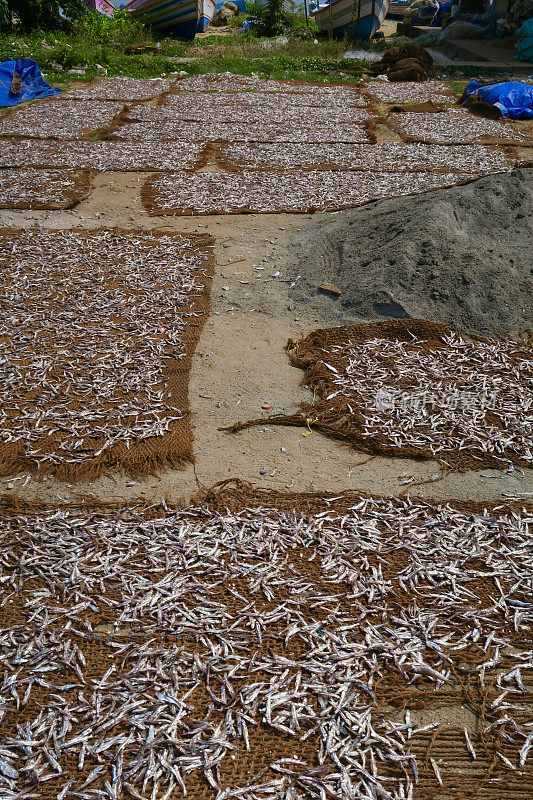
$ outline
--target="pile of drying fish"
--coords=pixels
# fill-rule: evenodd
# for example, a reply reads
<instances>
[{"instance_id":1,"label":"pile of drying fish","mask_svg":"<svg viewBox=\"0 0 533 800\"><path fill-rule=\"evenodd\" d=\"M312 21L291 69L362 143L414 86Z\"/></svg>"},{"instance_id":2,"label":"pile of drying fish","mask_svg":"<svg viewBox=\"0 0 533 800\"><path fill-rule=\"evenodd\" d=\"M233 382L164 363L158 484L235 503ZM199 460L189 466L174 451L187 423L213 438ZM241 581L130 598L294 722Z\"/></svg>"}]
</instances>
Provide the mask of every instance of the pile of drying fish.
<instances>
[{"instance_id":1,"label":"pile of drying fish","mask_svg":"<svg viewBox=\"0 0 533 800\"><path fill-rule=\"evenodd\" d=\"M100 456L119 442L129 446L150 437L162 437L184 413L174 406L165 371L165 358L175 362L188 354L184 343L187 325L196 321L190 306L194 300L207 294L210 259L207 237L106 230L92 232L37 230L3 230L0 264L0 448L16 449L21 458L33 464L75 464Z\"/></svg>"},{"instance_id":2,"label":"pile of drying fish","mask_svg":"<svg viewBox=\"0 0 533 800\"><path fill-rule=\"evenodd\" d=\"M86 101L72 102L65 98L54 99L33 103L27 107L9 113L0 118L0 136L16 136L43 139L49 138L58 139L88 139L100 129L111 125L117 116L123 112L124 104L120 102Z\"/></svg>"},{"instance_id":3,"label":"pile of drying fish","mask_svg":"<svg viewBox=\"0 0 533 800\"><path fill-rule=\"evenodd\" d=\"M0 167L18 167L21 163L28 167L48 168L52 167L71 168L83 168L101 171L128 171L191 170L199 165L204 146L198 143L189 143L185 149L179 142L160 143L156 150L151 143L139 142L83 141L62 141L60 148L56 141L18 139L13 141L5 140L1 142L0 153ZM16 172L11 172L9 177L16 178ZM61 173L60 179L64 180Z\"/></svg>"},{"instance_id":4,"label":"pile of drying fish","mask_svg":"<svg viewBox=\"0 0 533 800\"><path fill-rule=\"evenodd\" d=\"M391 114L388 119L388 125L399 133L402 138L408 141L448 144L464 144L488 141L503 143L526 143L528 139L513 123L503 120L493 120L474 116L464 109L453 109L443 113L425 113L409 112L398 114Z\"/></svg>"},{"instance_id":5,"label":"pile of drying fish","mask_svg":"<svg viewBox=\"0 0 533 800\"><path fill-rule=\"evenodd\" d=\"M63 209L68 208L78 203L89 195L91 187L89 170L65 170L53 169L39 170L32 168L25 168L14 170L0 169L0 208L41 209Z\"/></svg>"},{"instance_id":6,"label":"pile of drying fish","mask_svg":"<svg viewBox=\"0 0 533 800\"><path fill-rule=\"evenodd\" d=\"M325 116L319 127L307 122L305 116L285 121L271 121L268 116L262 119L252 119L249 124L245 122L203 121L182 121L178 119L159 120L155 118L144 122L123 124L112 135L113 139L166 141L181 140L185 142L212 141L265 141L322 143L323 142L371 142L373 137L365 125L357 122L351 123L336 123Z\"/></svg>"},{"instance_id":7,"label":"pile of drying fish","mask_svg":"<svg viewBox=\"0 0 533 800\"><path fill-rule=\"evenodd\" d=\"M416 193L453 185L474 177L458 173L435 174L428 172L407 173L317 170L306 171L262 172L245 170L237 173L201 173L189 175L169 173L148 177L143 190L143 203L153 214L174 214L178 215L205 214L306 212L313 210L333 210L357 206L372 200Z\"/></svg>"},{"instance_id":8,"label":"pile of drying fish","mask_svg":"<svg viewBox=\"0 0 533 800\"><path fill-rule=\"evenodd\" d=\"M126 102L146 101L155 98L176 88L176 80L168 78L140 79L129 77L114 77L103 80L95 80L91 84L76 87L68 91L67 99L86 100L119 100Z\"/></svg>"},{"instance_id":9,"label":"pile of drying fish","mask_svg":"<svg viewBox=\"0 0 533 800\"><path fill-rule=\"evenodd\" d=\"M317 331L297 342L289 342L289 354L294 364L306 369L306 378L316 397L314 405L304 404L300 413L290 416L280 415L269 419L270 423L310 425L367 451L438 459L447 466L463 468L533 466L533 352L531 346L510 341L467 341L446 326L418 321L403 320ZM265 419L237 424L232 431L264 423Z\"/></svg>"},{"instance_id":10,"label":"pile of drying fish","mask_svg":"<svg viewBox=\"0 0 533 800\"><path fill-rule=\"evenodd\" d=\"M264 509L209 514L206 510L121 509L5 514L0 525L0 609L3 625L0 654L4 675L1 685L0 791L4 800L134 798L167 799L185 794L249 800L268 798L403 800L419 797L463 797L480 789L484 798L526 800L533 790L533 763L531 627L533 620L533 567L529 529L533 521L525 509L470 512L420 502L358 498L349 503L330 500L312 515Z\"/></svg>"},{"instance_id":11,"label":"pile of drying fish","mask_svg":"<svg viewBox=\"0 0 533 800\"><path fill-rule=\"evenodd\" d=\"M432 101L439 103L453 103L456 99L449 85L443 82L434 80L423 82L391 82L380 79L369 81L362 88L372 99L376 99L388 104L411 103L417 104Z\"/></svg>"},{"instance_id":12,"label":"pile of drying fish","mask_svg":"<svg viewBox=\"0 0 533 800\"><path fill-rule=\"evenodd\" d=\"M512 168L515 162L508 156L494 149L478 145L460 146L447 146L418 143L385 142L371 146L363 144L322 144L318 152L304 143L246 143L233 142L222 145L220 160L227 169L316 169L361 170L385 172L459 172L473 174L481 174L485 172L504 172Z\"/></svg>"}]
</instances>

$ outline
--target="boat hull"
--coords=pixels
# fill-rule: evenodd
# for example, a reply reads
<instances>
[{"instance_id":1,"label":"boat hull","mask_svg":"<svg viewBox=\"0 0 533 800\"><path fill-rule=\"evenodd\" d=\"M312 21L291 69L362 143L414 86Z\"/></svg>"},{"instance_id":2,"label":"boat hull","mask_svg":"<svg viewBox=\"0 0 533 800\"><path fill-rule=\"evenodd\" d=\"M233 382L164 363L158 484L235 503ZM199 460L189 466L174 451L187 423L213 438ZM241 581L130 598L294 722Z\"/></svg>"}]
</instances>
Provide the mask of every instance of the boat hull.
<instances>
[{"instance_id":1,"label":"boat hull","mask_svg":"<svg viewBox=\"0 0 533 800\"><path fill-rule=\"evenodd\" d=\"M124 8L135 17L142 18L156 30L168 35L172 35L187 39L194 39L197 32L200 13L200 0L133 0Z\"/></svg>"},{"instance_id":2,"label":"boat hull","mask_svg":"<svg viewBox=\"0 0 533 800\"><path fill-rule=\"evenodd\" d=\"M200 12L198 22L198 32L204 32L208 28L212 21L216 8L215 0L200 0Z\"/></svg>"},{"instance_id":3,"label":"boat hull","mask_svg":"<svg viewBox=\"0 0 533 800\"><path fill-rule=\"evenodd\" d=\"M369 40L381 25L390 5L390 0L350 0L333 0L335 1L317 11L314 15L320 30L327 33L331 30L333 35L337 38L342 38L346 35L350 38L361 40Z\"/></svg>"}]
</instances>

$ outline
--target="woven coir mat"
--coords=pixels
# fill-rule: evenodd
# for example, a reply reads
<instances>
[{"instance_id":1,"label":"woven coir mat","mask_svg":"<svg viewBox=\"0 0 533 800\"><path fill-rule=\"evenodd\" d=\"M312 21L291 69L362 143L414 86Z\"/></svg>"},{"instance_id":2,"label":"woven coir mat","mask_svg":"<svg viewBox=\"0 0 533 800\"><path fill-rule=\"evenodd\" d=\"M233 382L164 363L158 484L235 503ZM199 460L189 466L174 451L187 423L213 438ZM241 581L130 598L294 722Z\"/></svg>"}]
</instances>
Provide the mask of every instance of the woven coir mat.
<instances>
[{"instance_id":1,"label":"woven coir mat","mask_svg":"<svg viewBox=\"0 0 533 800\"><path fill-rule=\"evenodd\" d=\"M469 174L482 174L507 171L516 165L516 160L494 148L478 145L435 145L420 143L386 142L378 144L324 144L319 148L311 148L305 143L251 143L227 142L221 146L220 164L226 169L233 171L256 169L268 170L277 169L321 169L356 170L380 172L461 172Z\"/></svg>"},{"instance_id":2,"label":"woven coir mat","mask_svg":"<svg viewBox=\"0 0 533 800\"><path fill-rule=\"evenodd\" d=\"M467 182L475 176L458 173L403 173L360 171L296 170L264 172L246 170L241 172L222 173L218 172L187 175L173 173L149 176L142 189L142 199L146 208L154 215L179 215L262 213L307 213L317 211L330 211L353 207L375 200L423 192Z\"/></svg>"},{"instance_id":3,"label":"woven coir mat","mask_svg":"<svg viewBox=\"0 0 533 800\"><path fill-rule=\"evenodd\" d=\"M0 559L4 579L0 584L0 662L6 675L2 688L2 762L0 790L5 797L102 797L226 797L375 798L529 800L533 789L531 623L529 586L531 508L464 506L346 494L315 497L258 492L238 483L209 492L200 505L183 509L131 506L41 508L0 498Z\"/></svg>"},{"instance_id":4,"label":"woven coir mat","mask_svg":"<svg viewBox=\"0 0 533 800\"><path fill-rule=\"evenodd\" d=\"M424 142L446 144L491 143L521 143L526 144L532 140L523 134L517 124L507 120L493 120L477 117L463 109L454 109L444 113L427 113L408 112L397 114L390 114L387 121L390 128L397 131L404 141Z\"/></svg>"},{"instance_id":5,"label":"woven coir mat","mask_svg":"<svg viewBox=\"0 0 533 800\"><path fill-rule=\"evenodd\" d=\"M315 402L302 404L298 413L239 423L227 430L238 431L253 425L275 424L305 426L325 433L361 450L382 455L435 459L454 469L464 470L484 467L507 468L512 464L531 468L533 464L533 429L531 385L533 377L533 346L509 341L467 341L446 325L419 320L391 320L385 322L348 326L316 331L300 341L289 341L288 348L292 363L305 370L305 382L313 391Z\"/></svg>"},{"instance_id":6,"label":"woven coir mat","mask_svg":"<svg viewBox=\"0 0 533 800\"><path fill-rule=\"evenodd\" d=\"M34 101L31 105L21 109L15 109L0 117L0 136L16 136L41 139L88 139L102 129L111 126L124 110L124 104L120 102L88 101L71 101L62 97L41 101Z\"/></svg>"},{"instance_id":7,"label":"woven coir mat","mask_svg":"<svg viewBox=\"0 0 533 800\"><path fill-rule=\"evenodd\" d=\"M64 141L59 148L57 142L45 140L9 140L5 139L0 148L0 167L18 167L22 164L26 168L30 167L49 168L53 167L70 168L83 168L101 171L130 171L191 170L204 165L204 144L190 142L185 148L181 143L175 142L162 143L155 149L152 143L142 142L82 141Z\"/></svg>"},{"instance_id":8,"label":"woven coir mat","mask_svg":"<svg viewBox=\"0 0 533 800\"><path fill-rule=\"evenodd\" d=\"M66 95L67 99L86 100L114 100L126 102L143 101L153 99L166 94L176 86L176 80L169 78L141 79L123 76L118 77L96 78L89 84L70 89Z\"/></svg>"},{"instance_id":9,"label":"woven coir mat","mask_svg":"<svg viewBox=\"0 0 533 800\"><path fill-rule=\"evenodd\" d=\"M96 478L105 468L123 468L132 473L146 473L167 465L178 466L193 459L188 384L192 354L208 313L212 265L212 240L209 236L172 234L148 231L99 230L95 231L1 230L0 271L0 475L27 469L49 472L66 479Z\"/></svg>"},{"instance_id":10,"label":"woven coir mat","mask_svg":"<svg viewBox=\"0 0 533 800\"><path fill-rule=\"evenodd\" d=\"M89 196L91 189L91 178L93 174L90 170L20 168L22 169L0 169L0 208L23 209L65 209L73 207Z\"/></svg>"}]
</instances>

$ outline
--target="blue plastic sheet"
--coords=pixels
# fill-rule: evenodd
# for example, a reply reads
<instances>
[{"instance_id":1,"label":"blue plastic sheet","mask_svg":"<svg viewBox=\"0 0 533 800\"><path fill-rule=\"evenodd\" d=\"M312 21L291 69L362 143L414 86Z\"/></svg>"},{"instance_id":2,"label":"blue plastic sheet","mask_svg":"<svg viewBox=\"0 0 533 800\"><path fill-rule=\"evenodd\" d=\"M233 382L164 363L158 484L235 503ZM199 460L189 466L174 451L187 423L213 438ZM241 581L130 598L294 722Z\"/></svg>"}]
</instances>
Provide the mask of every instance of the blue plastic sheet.
<instances>
[{"instance_id":1,"label":"blue plastic sheet","mask_svg":"<svg viewBox=\"0 0 533 800\"><path fill-rule=\"evenodd\" d=\"M484 85L473 79L466 88L464 103L469 96L474 94L483 102L497 107L503 115L512 119L533 119L533 86L525 83L511 81Z\"/></svg>"},{"instance_id":2,"label":"blue plastic sheet","mask_svg":"<svg viewBox=\"0 0 533 800\"><path fill-rule=\"evenodd\" d=\"M30 59L18 59L0 63L0 107L10 107L29 100L50 97L61 93L60 89L52 89L42 76L37 62ZM10 93L11 82L15 71L21 75L22 87L20 94L13 97Z\"/></svg>"}]
</instances>

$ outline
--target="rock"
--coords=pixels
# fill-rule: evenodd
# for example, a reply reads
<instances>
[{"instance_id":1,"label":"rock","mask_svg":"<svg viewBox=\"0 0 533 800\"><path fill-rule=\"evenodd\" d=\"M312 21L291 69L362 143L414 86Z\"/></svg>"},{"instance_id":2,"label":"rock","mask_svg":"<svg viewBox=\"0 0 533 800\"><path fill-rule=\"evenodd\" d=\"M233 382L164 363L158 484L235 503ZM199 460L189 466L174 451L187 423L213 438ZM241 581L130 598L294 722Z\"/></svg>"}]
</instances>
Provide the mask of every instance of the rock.
<instances>
[{"instance_id":1,"label":"rock","mask_svg":"<svg viewBox=\"0 0 533 800\"><path fill-rule=\"evenodd\" d=\"M97 74L106 78L108 74L108 70L101 65L96 63L95 67Z\"/></svg>"},{"instance_id":2,"label":"rock","mask_svg":"<svg viewBox=\"0 0 533 800\"><path fill-rule=\"evenodd\" d=\"M236 4L230 0L226 0L223 5L223 8L226 8L234 12L234 14L238 14L239 10L237 4Z\"/></svg>"},{"instance_id":3,"label":"rock","mask_svg":"<svg viewBox=\"0 0 533 800\"><path fill-rule=\"evenodd\" d=\"M335 297L339 297L342 295L342 291L337 287L333 284L325 282L318 287L321 292L331 295Z\"/></svg>"},{"instance_id":4,"label":"rock","mask_svg":"<svg viewBox=\"0 0 533 800\"><path fill-rule=\"evenodd\" d=\"M226 26L231 19L235 17L235 13L230 9L223 6L215 12L212 20L212 24L216 27L222 27Z\"/></svg>"},{"instance_id":5,"label":"rock","mask_svg":"<svg viewBox=\"0 0 533 800\"><path fill-rule=\"evenodd\" d=\"M61 72L64 69L62 65L55 61L52 61L51 64L52 69L57 72Z\"/></svg>"}]
</instances>

